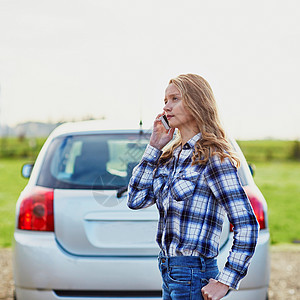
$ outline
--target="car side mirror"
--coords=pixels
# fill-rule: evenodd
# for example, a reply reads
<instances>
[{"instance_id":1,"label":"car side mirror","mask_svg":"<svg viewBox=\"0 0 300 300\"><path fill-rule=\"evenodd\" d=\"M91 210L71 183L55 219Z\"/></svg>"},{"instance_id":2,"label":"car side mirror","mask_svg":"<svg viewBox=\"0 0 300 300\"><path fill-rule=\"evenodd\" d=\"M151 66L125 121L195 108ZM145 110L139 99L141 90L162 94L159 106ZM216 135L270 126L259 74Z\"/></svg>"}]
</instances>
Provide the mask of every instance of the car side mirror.
<instances>
[{"instance_id":1,"label":"car side mirror","mask_svg":"<svg viewBox=\"0 0 300 300\"><path fill-rule=\"evenodd\" d=\"M24 164L22 167L21 173L24 178L29 178L31 174L34 164Z\"/></svg>"},{"instance_id":2,"label":"car side mirror","mask_svg":"<svg viewBox=\"0 0 300 300\"><path fill-rule=\"evenodd\" d=\"M255 170L256 168L254 164L251 163L249 164L248 165L252 176L254 177L255 173Z\"/></svg>"}]
</instances>

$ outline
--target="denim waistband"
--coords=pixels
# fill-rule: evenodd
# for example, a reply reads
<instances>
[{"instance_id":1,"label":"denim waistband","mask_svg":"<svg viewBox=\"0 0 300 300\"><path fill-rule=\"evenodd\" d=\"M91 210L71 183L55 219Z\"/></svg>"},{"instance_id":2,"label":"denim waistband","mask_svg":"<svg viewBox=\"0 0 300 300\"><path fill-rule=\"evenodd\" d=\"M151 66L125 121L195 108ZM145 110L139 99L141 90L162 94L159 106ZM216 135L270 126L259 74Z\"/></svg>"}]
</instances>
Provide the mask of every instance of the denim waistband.
<instances>
[{"instance_id":1,"label":"denim waistband","mask_svg":"<svg viewBox=\"0 0 300 300\"><path fill-rule=\"evenodd\" d=\"M176 256L168 257L163 254L163 252L160 252L158 257L159 261L169 267L174 266L192 267L199 268L203 271L217 267L217 259L215 258L206 258L202 256Z\"/></svg>"}]
</instances>

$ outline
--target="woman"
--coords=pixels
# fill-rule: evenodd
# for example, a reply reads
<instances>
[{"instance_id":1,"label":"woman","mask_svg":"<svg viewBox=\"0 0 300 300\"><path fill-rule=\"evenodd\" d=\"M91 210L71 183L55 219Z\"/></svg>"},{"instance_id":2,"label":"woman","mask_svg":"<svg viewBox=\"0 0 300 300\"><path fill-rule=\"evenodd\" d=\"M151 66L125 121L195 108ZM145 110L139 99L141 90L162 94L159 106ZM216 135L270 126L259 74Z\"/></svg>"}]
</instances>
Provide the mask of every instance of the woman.
<instances>
[{"instance_id":1,"label":"woman","mask_svg":"<svg viewBox=\"0 0 300 300\"><path fill-rule=\"evenodd\" d=\"M258 233L258 224L248 199L240 183L237 173L239 161L232 150L219 121L216 104L212 90L207 81L198 75L186 74L170 80L169 84L165 92L165 100L164 112L156 117L150 141L139 165L134 169L128 191L128 206L132 209L140 209L156 204L160 215L157 236L157 242L161 250L159 257L159 266L163 281L163 299L221 299L227 293L229 288L237 289L240 281L246 274L249 263L255 249ZM234 228L234 241L224 269L219 273L216 261L223 221L226 214ZM159 118L165 113L171 129L166 130ZM178 128L178 136L169 147L165 147L173 138L175 128Z\"/></svg>"}]
</instances>

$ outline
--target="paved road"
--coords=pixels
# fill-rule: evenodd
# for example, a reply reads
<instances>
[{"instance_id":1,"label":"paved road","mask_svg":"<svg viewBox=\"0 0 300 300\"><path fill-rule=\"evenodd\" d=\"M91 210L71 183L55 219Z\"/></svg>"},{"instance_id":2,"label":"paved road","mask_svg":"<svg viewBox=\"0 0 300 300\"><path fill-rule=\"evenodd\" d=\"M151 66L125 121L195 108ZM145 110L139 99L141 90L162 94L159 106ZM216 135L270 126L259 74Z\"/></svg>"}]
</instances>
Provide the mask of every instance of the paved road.
<instances>
[{"instance_id":1,"label":"paved road","mask_svg":"<svg viewBox=\"0 0 300 300\"><path fill-rule=\"evenodd\" d=\"M271 251L271 275L269 295L269 300L300 300L300 245L295 246L272 246ZM0 249L0 299L13 300L13 281L12 276L11 249Z\"/></svg>"}]
</instances>

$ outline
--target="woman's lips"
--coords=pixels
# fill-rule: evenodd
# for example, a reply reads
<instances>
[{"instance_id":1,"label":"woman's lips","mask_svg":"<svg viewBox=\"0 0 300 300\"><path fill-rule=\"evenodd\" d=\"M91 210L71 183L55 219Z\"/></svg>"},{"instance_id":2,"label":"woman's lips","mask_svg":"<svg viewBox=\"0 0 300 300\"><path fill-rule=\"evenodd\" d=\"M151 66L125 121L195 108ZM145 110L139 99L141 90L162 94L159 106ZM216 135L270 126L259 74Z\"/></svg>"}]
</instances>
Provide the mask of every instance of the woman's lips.
<instances>
[{"instance_id":1,"label":"woman's lips","mask_svg":"<svg viewBox=\"0 0 300 300\"><path fill-rule=\"evenodd\" d=\"M167 115L167 118L168 120L172 118L173 117L175 116L173 115Z\"/></svg>"}]
</instances>

